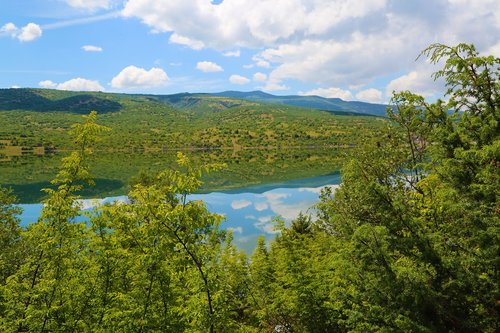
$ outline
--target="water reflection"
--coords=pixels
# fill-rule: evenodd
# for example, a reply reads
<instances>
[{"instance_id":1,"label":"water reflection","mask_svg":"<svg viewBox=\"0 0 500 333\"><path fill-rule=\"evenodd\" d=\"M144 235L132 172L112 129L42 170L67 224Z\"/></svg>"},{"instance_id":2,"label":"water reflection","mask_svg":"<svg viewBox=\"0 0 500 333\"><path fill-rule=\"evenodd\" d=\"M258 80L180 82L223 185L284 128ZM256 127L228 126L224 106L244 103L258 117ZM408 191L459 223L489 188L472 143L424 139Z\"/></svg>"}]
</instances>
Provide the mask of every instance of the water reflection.
<instances>
[{"instance_id":1,"label":"water reflection","mask_svg":"<svg viewBox=\"0 0 500 333\"><path fill-rule=\"evenodd\" d=\"M300 212L307 214L312 212L312 206L318 202L319 195L322 189L327 186L339 186L335 184L330 184L317 187L285 188L277 188L261 193L240 193L236 194L224 193L211 193L207 195L192 195L191 199L205 201L208 209L214 212L222 214L226 217L226 221L222 226L233 231L235 238L235 242L239 247L248 251L254 248L260 235L265 235L268 240L272 239L277 232L275 228L274 218L278 216L285 220L288 223L298 216Z\"/></svg>"},{"instance_id":2,"label":"water reflection","mask_svg":"<svg viewBox=\"0 0 500 333\"><path fill-rule=\"evenodd\" d=\"M185 151L194 164L198 166L210 163L225 163L227 168L203 176L204 184L200 190L205 193L224 190L230 190L237 193L251 185L279 183L288 188L288 179L298 179L331 173L340 169L345 150L333 149L303 149L297 150L263 149L261 150L238 150ZM176 161L176 151L162 153L127 153L123 152L105 153L98 153L92 156L90 163L90 171L95 180L95 186L87 187L79 194L85 198L118 196L128 193L130 180L142 172L148 174L154 174L162 170L178 168ZM21 203L34 203L42 201L45 195L40 189L52 186L50 182L59 169L62 155L45 155L39 156L34 154L26 156L13 156L7 161L0 161L0 186L11 188ZM261 185L248 191L252 192L262 192L273 189L266 185ZM295 183L293 187L301 187ZM318 186L323 184L309 185Z\"/></svg>"},{"instance_id":3,"label":"water reflection","mask_svg":"<svg viewBox=\"0 0 500 333\"><path fill-rule=\"evenodd\" d=\"M226 192L215 192L203 194L194 194L189 196L189 200L203 200L210 211L221 214L227 218L221 227L233 231L235 244L250 253L255 246L260 235L264 235L268 241L276 235L274 219L277 215L288 223L298 216L300 212L307 214L313 212L311 207L318 202L319 195L322 189L327 186L337 187L341 179L338 173L333 175L310 178L275 184L268 184L264 186L252 187ZM42 207L41 204L25 204L20 206L24 209L21 219L24 225L36 221ZM90 209L102 203L116 201L127 201L126 195L101 199L84 199L79 202L84 209Z\"/></svg>"}]
</instances>

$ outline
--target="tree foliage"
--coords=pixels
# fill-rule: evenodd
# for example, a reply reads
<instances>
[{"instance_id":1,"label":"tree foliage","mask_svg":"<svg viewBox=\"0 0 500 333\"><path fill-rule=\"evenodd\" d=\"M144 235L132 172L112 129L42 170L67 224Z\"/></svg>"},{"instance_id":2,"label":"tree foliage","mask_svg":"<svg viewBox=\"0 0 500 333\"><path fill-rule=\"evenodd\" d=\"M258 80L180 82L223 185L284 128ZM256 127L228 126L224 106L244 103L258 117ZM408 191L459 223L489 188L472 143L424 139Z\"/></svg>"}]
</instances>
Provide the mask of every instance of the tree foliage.
<instances>
[{"instance_id":1,"label":"tree foliage","mask_svg":"<svg viewBox=\"0 0 500 333\"><path fill-rule=\"evenodd\" d=\"M187 200L187 196L201 186L200 175L222 167L214 164L199 169L183 154L178 155L179 169L137 177L126 201L104 204L89 212L82 212L78 194L84 183L93 183L88 168L88 158L96 137L107 129L95 123L96 115L92 113L72 129L78 149L63 160L61 170L53 182L39 220L26 228L19 228L18 209L10 192L0 188L0 331L5 332L438 332L495 332L499 331L500 273L499 169L500 59L489 56L480 56L472 45L460 44L454 47L436 44L422 52L431 62L445 64L434 76L446 79L448 102L427 103L424 98L409 92L395 93L388 113L391 123L381 135L358 148L355 157L343 169L343 182L338 190L325 189L317 206L317 219L301 215L289 226L277 219L280 235L270 245L260 239L254 252L249 257L232 245L232 234L221 229L222 217L208 211L203 202Z\"/></svg>"}]
</instances>

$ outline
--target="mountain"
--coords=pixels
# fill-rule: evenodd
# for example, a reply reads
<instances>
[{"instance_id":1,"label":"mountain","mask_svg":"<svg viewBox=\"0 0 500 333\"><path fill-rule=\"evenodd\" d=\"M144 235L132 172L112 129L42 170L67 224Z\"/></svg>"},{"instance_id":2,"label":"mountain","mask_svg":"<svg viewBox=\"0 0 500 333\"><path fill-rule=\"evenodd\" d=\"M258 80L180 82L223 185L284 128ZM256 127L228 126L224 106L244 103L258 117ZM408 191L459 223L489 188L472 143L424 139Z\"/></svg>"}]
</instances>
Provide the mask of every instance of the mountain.
<instances>
[{"instance_id":1,"label":"mountain","mask_svg":"<svg viewBox=\"0 0 500 333\"><path fill-rule=\"evenodd\" d=\"M277 96L259 91L244 92L234 91L223 91L225 92L215 93L210 95L241 99L259 102L277 104L281 104L300 107L318 109L328 111L338 111L359 113L369 115L385 116L387 105L381 104L375 104L356 101L345 101L339 98L326 98L318 96L299 96L295 95L281 96Z\"/></svg>"},{"instance_id":2,"label":"mountain","mask_svg":"<svg viewBox=\"0 0 500 333\"><path fill-rule=\"evenodd\" d=\"M150 102L166 104L178 109L189 109L197 111L217 110L255 103L282 105L326 111L338 115L368 115L385 116L387 105L350 101L344 101L338 98L325 98L318 96L299 96L295 95L283 96L277 96L260 91L243 92L235 91L228 91L217 93L182 93L166 95L136 94L119 94L95 92L75 92L44 89L34 89L24 88L22 89L0 89L0 110L28 110L40 112L51 112L58 111L82 114L86 114L92 110L96 110L100 113L116 112L121 110L123 100L135 98Z\"/></svg>"},{"instance_id":3,"label":"mountain","mask_svg":"<svg viewBox=\"0 0 500 333\"><path fill-rule=\"evenodd\" d=\"M97 110L101 113L113 112L121 110L121 105L117 102L101 97L102 93L80 93L39 89L0 89L0 110L29 110L39 112L51 112L58 111L82 114L86 114L93 110Z\"/></svg>"},{"instance_id":4,"label":"mountain","mask_svg":"<svg viewBox=\"0 0 500 333\"><path fill-rule=\"evenodd\" d=\"M195 94L185 93L169 95L125 94L96 92L77 92L46 89L0 89L0 144L24 147L44 147L62 149L70 149L72 144L66 132L72 124L80 121L80 115L96 109L101 123L113 129L99 145L108 150L122 149L127 150L141 149L158 150L184 148L211 149L234 149L277 146L302 147L352 146L358 142L361 136L374 134L384 123L385 118L365 115L351 111L332 111L288 105L274 102L278 97L259 92L252 94L266 102L240 98L247 93L239 93L238 98L219 96L212 94Z\"/></svg>"}]
</instances>

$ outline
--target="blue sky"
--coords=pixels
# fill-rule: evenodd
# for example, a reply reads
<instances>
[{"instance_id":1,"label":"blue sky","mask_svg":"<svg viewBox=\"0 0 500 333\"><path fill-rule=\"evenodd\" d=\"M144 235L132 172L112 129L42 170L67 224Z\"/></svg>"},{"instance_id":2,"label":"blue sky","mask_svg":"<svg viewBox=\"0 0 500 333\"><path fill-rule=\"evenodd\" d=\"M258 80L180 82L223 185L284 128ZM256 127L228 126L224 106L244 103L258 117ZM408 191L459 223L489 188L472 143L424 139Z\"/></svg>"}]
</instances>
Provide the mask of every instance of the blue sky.
<instances>
[{"instance_id":1,"label":"blue sky","mask_svg":"<svg viewBox=\"0 0 500 333\"><path fill-rule=\"evenodd\" d=\"M500 56L500 0L218 0L24 0L20 1L0 0L0 87L40 87L71 90L101 90L111 92L141 93L214 92L228 90L262 90L278 95L309 94L373 102L387 102L393 90L409 89L430 98L442 96L443 84L432 80L429 75L436 69L422 59L414 61L422 49L435 42L453 45L460 42L474 43L480 52Z\"/></svg>"}]
</instances>

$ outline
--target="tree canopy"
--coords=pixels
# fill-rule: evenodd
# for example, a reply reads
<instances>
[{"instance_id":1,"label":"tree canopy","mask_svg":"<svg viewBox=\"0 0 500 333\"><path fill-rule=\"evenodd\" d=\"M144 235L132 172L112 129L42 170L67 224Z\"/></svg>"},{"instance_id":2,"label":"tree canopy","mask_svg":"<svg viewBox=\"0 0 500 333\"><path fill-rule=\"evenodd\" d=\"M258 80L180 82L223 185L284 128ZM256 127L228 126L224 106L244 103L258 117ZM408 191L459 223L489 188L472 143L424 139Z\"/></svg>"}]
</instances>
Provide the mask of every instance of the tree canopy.
<instances>
[{"instance_id":1,"label":"tree canopy","mask_svg":"<svg viewBox=\"0 0 500 333\"><path fill-rule=\"evenodd\" d=\"M452 47L434 43L421 53L432 62L444 67L434 75L445 79L447 86L446 101L427 102L424 98L407 91L395 93L388 114L391 123L380 136L358 147L351 161L343 167L341 185L338 190L324 189L315 217L301 215L289 226L278 220L279 235L270 245L260 240L253 254L248 256L233 245L231 233L220 228L222 217L208 211L203 202L185 200L200 185L200 174L221 167L215 164L198 169L181 153L177 161L184 171L169 170L138 178L129 195L129 201L100 205L92 213L82 213L78 204L78 190L92 179L88 171L88 157L97 136L108 129L96 123L96 114L92 113L72 129L78 149L64 160L39 221L21 229L16 215L19 211L10 192L0 188L0 330L6 332L413 332L498 332L500 328L500 252L499 189L500 58L478 54L473 45L462 44ZM85 220L77 219L83 214L88 214Z\"/></svg>"}]
</instances>

